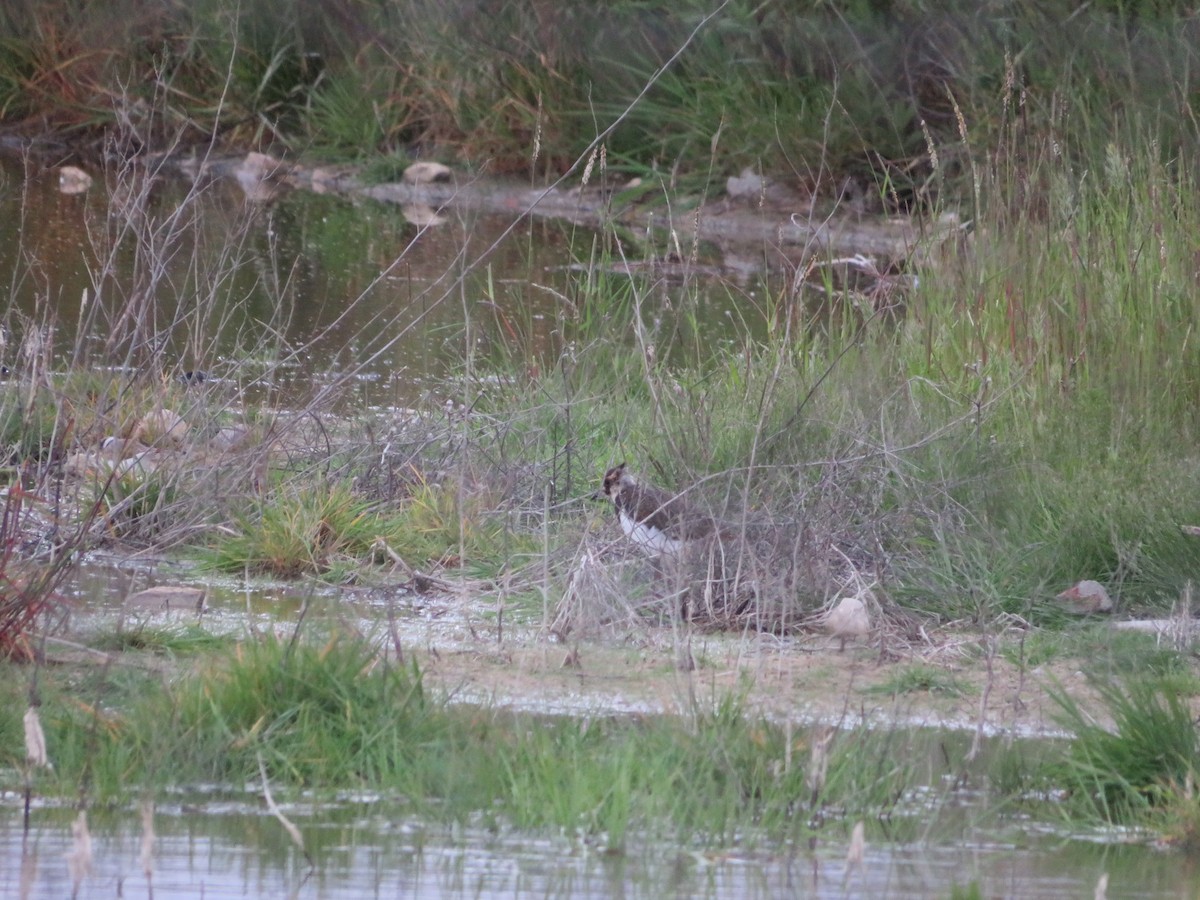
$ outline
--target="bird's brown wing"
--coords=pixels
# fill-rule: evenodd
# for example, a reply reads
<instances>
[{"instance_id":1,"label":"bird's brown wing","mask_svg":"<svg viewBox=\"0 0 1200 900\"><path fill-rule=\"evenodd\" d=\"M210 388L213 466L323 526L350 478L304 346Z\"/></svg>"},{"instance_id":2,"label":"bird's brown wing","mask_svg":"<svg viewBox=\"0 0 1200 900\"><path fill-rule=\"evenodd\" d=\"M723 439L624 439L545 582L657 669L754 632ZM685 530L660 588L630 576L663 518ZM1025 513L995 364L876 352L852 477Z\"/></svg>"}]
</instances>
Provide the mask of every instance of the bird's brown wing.
<instances>
[{"instance_id":1,"label":"bird's brown wing","mask_svg":"<svg viewBox=\"0 0 1200 900\"><path fill-rule=\"evenodd\" d=\"M699 514L680 496L673 496L662 490L644 485L638 485L636 519L662 531L677 539L689 540L702 538L712 533L715 528L715 522L710 516Z\"/></svg>"}]
</instances>

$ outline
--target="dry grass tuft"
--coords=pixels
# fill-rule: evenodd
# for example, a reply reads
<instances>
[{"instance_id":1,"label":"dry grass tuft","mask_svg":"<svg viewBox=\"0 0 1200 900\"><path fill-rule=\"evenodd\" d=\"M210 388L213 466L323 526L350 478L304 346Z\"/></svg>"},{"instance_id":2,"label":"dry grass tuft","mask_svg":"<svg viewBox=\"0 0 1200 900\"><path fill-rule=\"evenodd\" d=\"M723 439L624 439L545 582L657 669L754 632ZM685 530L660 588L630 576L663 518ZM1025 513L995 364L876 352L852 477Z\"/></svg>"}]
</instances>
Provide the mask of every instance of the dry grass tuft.
<instances>
[{"instance_id":1,"label":"dry grass tuft","mask_svg":"<svg viewBox=\"0 0 1200 900\"><path fill-rule=\"evenodd\" d=\"M806 498L816 496L812 490L803 495L758 504L738 517L716 516L718 527L710 536L687 544L680 552L649 560L624 540L614 528L606 542L586 535L568 568L566 587L550 627L556 634L590 634L607 629L625 630L678 621L706 630L746 630L785 633L818 628L831 599L873 583L885 565L883 558L865 551L862 540L855 540L847 520L804 512ZM708 506L689 496L693 508ZM788 509L790 514L772 514L775 509ZM723 480L712 476L707 486ZM818 510L823 504L808 502Z\"/></svg>"}]
</instances>

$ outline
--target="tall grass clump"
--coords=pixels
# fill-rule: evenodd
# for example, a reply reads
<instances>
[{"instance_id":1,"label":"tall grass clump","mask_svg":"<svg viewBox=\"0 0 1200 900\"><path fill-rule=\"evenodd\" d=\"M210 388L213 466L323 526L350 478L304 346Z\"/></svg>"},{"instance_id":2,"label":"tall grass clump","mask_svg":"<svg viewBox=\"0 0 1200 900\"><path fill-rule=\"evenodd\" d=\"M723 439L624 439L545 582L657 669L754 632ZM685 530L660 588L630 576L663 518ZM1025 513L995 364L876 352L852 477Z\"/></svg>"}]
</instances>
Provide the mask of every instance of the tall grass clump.
<instances>
[{"instance_id":1,"label":"tall grass clump","mask_svg":"<svg viewBox=\"0 0 1200 900\"><path fill-rule=\"evenodd\" d=\"M603 837L611 846L623 847L627 838L655 834L681 841L696 840L724 844L736 841L754 843L757 834L777 838L800 835L819 826L825 814L834 819L852 809L855 815L887 816L902 793L925 775L909 764L888 762L892 748L855 729L830 741L829 736L796 731L753 718L738 700L727 696L710 709L696 709L693 716L638 723L620 717L578 722L550 722L500 755L506 768L509 811L518 825L535 828L549 823ZM821 741L821 752L814 757L811 744ZM898 742L920 740L911 734Z\"/></svg>"},{"instance_id":2,"label":"tall grass clump","mask_svg":"<svg viewBox=\"0 0 1200 900\"><path fill-rule=\"evenodd\" d=\"M923 275L922 290L913 294L904 324L904 366L914 375L979 405L977 453L963 444L954 462L945 451L936 458L958 469L954 495L978 522L978 533L1021 558L1027 599L1046 586L1093 576L1120 584L1138 602L1160 604L1180 594L1200 548L1179 532L1200 505L1200 486L1191 463L1197 422L1190 398L1200 385L1192 331L1198 313L1192 283L1190 236L1200 220L1188 155L1168 162L1154 132L1127 124L1086 167L1066 156L1051 138L1019 166L985 156L978 160L981 205L973 234L957 255ZM1034 196L1027 191L1031 179L1045 186Z\"/></svg>"},{"instance_id":3,"label":"tall grass clump","mask_svg":"<svg viewBox=\"0 0 1200 900\"><path fill-rule=\"evenodd\" d=\"M1194 825L1197 820L1195 784L1200 748L1188 699L1180 693L1173 682L1137 676L1121 682L1103 681L1096 686L1112 723L1111 727L1097 722L1077 701L1060 692L1054 696L1059 708L1059 722L1074 734L1062 760L1052 766L1051 780L1068 788L1068 807L1084 816L1115 824L1161 825L1165 822L1192 822L1186 840L1197 841Z\"/></svg>"},{"instance_id":4,"label":"tall grass clump","mask_svg":"<svg viewBox=\"0 0 1200 900\"><path fill-rule=\"evenodd\" d=\"M197 763L211 777L236 783L252 779L260 753L273 777L292 785L380 783L402 771L436 731L437 719L431 715L418 671L385 662L359 642L335 636L322 645L304 641L287 642L269 637L240 643L229 666L219 666L177 695L178 708L171 711L176 736L186 735L191 749L183 759L176 758L183 746L171 752L182 771L194 771Z\"/></svg>"},{"instance_id":5,"label":"tall grass clump","mask_svg":"<svg viewBox=\"0 0 1200 900\"><path fill-rule=\"evenodd\" d=\"M401 533L399 523L384 516L371 504L355 496L344 484L304 485L288 493L278 492L236 521L234 534L221 537L212 554L212 565L221 570L271 575L277 577L295 577L302 574L322 574L370 556L378 540L394 540Z\"/></svg>"},{"instance_id":6,"label":"tall grass clump","mask_svg":"<svg viewBox=\"0 0 1200 900\"><path fill-rule=\"evenodd\" d=\"M401 560L415 566L462 564L481 572L503 566L497 555L505 548L504 518L485 506L486 491L472 492L451 483L434 486L418 479L407 491L382 500L362 496L346 481L325 481L311 476L284 482L246 510L234 510L230 532L219 535L205 554L211 566L221 570L291 578L304 575L346 576L366 563Z\"/></svg>"},{"instance_id":7,"label":"tall grass clump","mask_svg":"<svg viewBox=\"0 0 1200 900\"><path fill-rule=\"evenodd\" d=\"M853 816L887 817L910 790L932 777L935 765L920 733L822 729L819 734L759 720L735 697L716 698L680 716L571 718L517 713L481 706L449 703L430 695L416 666L399 664L368 642L344 635L279 637L269 634L247 638L228 651L196 660L192 670L170 681L129 670L105 671L67 689L55 678L46 685L42 710L54 771L42 779L46 788L117 802L137 793L218 784L234 792L259 783L260 761L277 796L288 797L301 790L331 793L359 786L396 799L433 821L471 821L535 832L568 833L616 850L648 836L720 846L792 839ZM17 730L16 722L0 716L0 735Z\"/></svg>"},{"instance_id":8,"label":"tall grass clump","mask_svg":"<svg viewBox=\"0 0 1200 900\"><path fill-rule=\"evenodd\" d=\"M89 787L100 797L119 797L131 787L183 786L215 780L235 787L257 779L259 757L280 786L379 784L402 773L439 727L415 670L386 663L365 642L334 637L323 643L280 639L270 635L239 642L230 652L211 655L174 686L117 670L93 685L76 686L83 700L74 703L59 693L47 692L47 720L55 764L68 790Z\"/></svg>"}]
</instances>

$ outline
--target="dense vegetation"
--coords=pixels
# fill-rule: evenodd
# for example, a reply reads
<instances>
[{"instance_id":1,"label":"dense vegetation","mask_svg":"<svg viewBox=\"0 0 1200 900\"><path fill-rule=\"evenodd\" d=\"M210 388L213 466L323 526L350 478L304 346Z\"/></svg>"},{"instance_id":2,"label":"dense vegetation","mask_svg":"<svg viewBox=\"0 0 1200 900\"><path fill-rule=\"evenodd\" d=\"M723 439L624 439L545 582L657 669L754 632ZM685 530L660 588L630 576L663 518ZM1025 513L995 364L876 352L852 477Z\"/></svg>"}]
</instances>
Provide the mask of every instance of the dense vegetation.
<instances>
[{"instance_id":1,"label":"dense vegetation","mask_svg":"<svg viewBox=\"0 0 1200 900\"><path fill-rule=\"evenodd\" d=\"M150 438L147 418L174 409L207 444L235 417L163 370L135 313L108 336L120 363L137 357L139 377L105 383L27 353L0 417L14 482L55 503L52 516L34 521L24 494L10 491L2 535L8 590L0 601L0 644L24 654L31 609L41 612L69 553L36 581L19 572L25 530L51 531L70 552L104 540L202 550L214 568L283 576L366 577L380 562L473 575L558 635L658 620L628 606L630 582L586 579L593 548L579 502L617 451L635 454L659 481L686 486L764 535L753 551L778 580L759 578L750 623L773 631L800 628L846 581L868 582L886 623L968 621L992 635L1063 624L1049 597L1080 577L1110 584L1122 610L1161 612L1190 601L1200 542L1180 529L1200 522L1200 396L1196 69L1200 18L1182 5L1035 3L742 4L374 3L95 4L27 2L0 10L0 114L17 130L64 140L64 154L106 154L118 180L140 183L125 163L152 150L218 143L326 160L428 156L544 182L582 165L602 143L608 167L660 180L664 193L715 191L726 175L755 166L840 212L903 211L930 222L947 213L968 224L952 239L865 281L843 280L824 258L762 280L757 293L731 285L753 326L739 345L681 367L668 361L696 305L652 311L645 282L611 277L614 235L601 235L562 314L574 340L563 356L533 367L521 332L490 359L468 359L448 391L472 417L429 412L382 429L324 421L320 402L293 418L269 409L237 411L250 442L229 452L137 462L91 455L103 434ZM299 698L232 682L263 677L252 657L146 696L128 722L90 710L85 722L57 716L60 773L135 768L152 782L181 750L145 722L177 722L203 778L246 778L261 753L273 775L301 786L314 778L313 760L352 762L330 777L391 784L414 739L440 749L434 762L474 771L480 743L498 732L427 706L418 677L400 668L357 680L375 661L363 647L298 650L254 641L238 652L308 666ZM557 725L541 736L502 732L504 769L470 801L534 824L578 822L616 836L641 822L597 786L635 777L633 730L617 724L585 735ZM1133 752L1093 732L1075 757L1075 792L1112 819L1178 802L1188 823L1196 751L1172 691L1195 695L1195 680L1176 673L1171 685L1106 694ZM683 816L712 832L730 806L781 834L796 825L771 791L802 793L796 768L764 768L789 746L778 728L729 738L727 712L687 725L719 762L695 758L676 722L654 732L663 783L694 771L713 782L712 807ZM128 297L151 297L161 275L153 262L185 248L190 218L146 216L149 198L132 189L108 223L104 281L126 256L138 259ZM242 248L191 274L206 309L224 308L230 271L248 268ZM528 787L540 761L567 751L588 757L593 783ZM412 734L378 721L379 702L411 701ZM73 500L55 486L70 455L90 476ZM444 795L454 779L432 770L404 790ZM1139 750L1170 732L1170 758L1147 768ZM1098 773L1133 759L1140 767L1125 779ZM651 813L679 817L678 794ZM313 715L312 730L287 731L297 715ZM845 808L878 810L874 795ZM338 676L323 698L319 673ZM515 802L533 795L538 817Z\"/></svg>"},{"instance_id":2,"label":"dense vegetation","mask_svg":"<svg viewBox=\"0 0 1200 900\"><path fill-rule=\"evenodd\" d=\"M220 139L235 146L357 159L383 154L432 154L493 171L555 177L586 154L603 131L610 165L640 174L656 169L698 184L706 174L725 175L750 165L793 180L828 198L852 189L878 201L909 206L938 193L948 178L965 200L976 166L988 161L1029 171L1048 144L1084 168L1093 168L1112 141L1118 150L1153 139L1160 159L1191 165L1174 151L1195 141L1194 77L1200 23L1187 3L957 3L927 2L676 3L672 4L446 0L400 4L362 0L168 4L129 0L104 5L18 0L0 10L0 117L31 132L75 137L97 149L119 124L127 127L130 152Z\"/></svg>"}]
</instances>

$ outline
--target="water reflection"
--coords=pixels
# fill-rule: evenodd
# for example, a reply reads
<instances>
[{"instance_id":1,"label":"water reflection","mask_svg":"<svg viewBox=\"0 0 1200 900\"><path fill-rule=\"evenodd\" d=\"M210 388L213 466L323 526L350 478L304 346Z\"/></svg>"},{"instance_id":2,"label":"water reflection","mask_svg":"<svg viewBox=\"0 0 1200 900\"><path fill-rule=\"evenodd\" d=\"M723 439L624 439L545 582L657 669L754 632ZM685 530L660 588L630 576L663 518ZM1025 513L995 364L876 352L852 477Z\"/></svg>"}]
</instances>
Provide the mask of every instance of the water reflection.
<instances>
[{"instance_id":1,"label":"water reflection","mask_svg":"<svg viewBox=\"0 0 1200 900\"><path fill-rule=\"evenodd\" d=\"M283 811L300 828L312 867L261 801L258 786L194 786L157 795L152 884L141 868L142 820L136 807L89 811L95 863L79 897L195 897L701 897L724 898L825 897L941 897L977 881L983 897L1090 897L1098 879L1108 872L1110 897L1192 897L1200 881L1183 860L1165 858L1142 843L1120 844L1120 834L1098 834L1093 842L1030 820L989 811L989 792L946 788L945 760L962 758L972 734L925 729L916 743L897 742L929 761L928 788L910 791L883 822L869 822L862 866L847 870L847 838L835 820L812 844L742 840L730 848L629 837L622 853L606 853L603 842L571 834L521 833L480 814L467 826L445 826L420 818L417 805L403 798L361 795L279 798ZM47 803L34 807L29 836L22 834L20 796L0 793L0 897L67 897L72 893L67 862L75 809ZM317 618L349 618L368 633L382 614L368 591L356 600L343 591L327 596L268 584L212 589L205 629L244 635L248 629L292 628L305 602ZM125 597L151 583L184 581L186 573L151 565L99 565L93 560L67 590L77 602L72 640L91 628L140 628L143 620L123 609ZM445 650L459 626L452 612L431 619L400 604L399 625L405 644L436 642ZM594 695L574 711L598 714ZM540 696L538 713L546 713L548 698ZM463 645L479 650L477 638Z\"/></svg>"},{"instance_id":2,"label":"water reflection","mask_svg":"<svg viewBox=\"0 0 1200 900\"><path fill-rule=\"evenodd\" d=\"M298 405L332 381L349 382L356 405L412 405L471 356L515 353L536 369L553 361L579 322L588 317L579 284L598 275L591 263L600 241L594 231L545 219L525 221L511 231L512 219L456 210L443 211L435 227L420 228L396 206L300 191L284 191L268 204L250 203L233 178L206 182L198 192L184 178L131 178L72 195L60 193L58 172L0 157L0 278L11 285L3 321L19 339L0 350L0 364L13 365L23 336L43 331L53 349L52 369L74 364L111 368L153 366L175 372L203 370L249 399ZM647 301L644 318L660 326L659 355L693 353L744 324L726 290L713 292L712 307L663 323L663 310L678 302L677 285L652 275L640 279ZM628 251L634 258L653 254L634 237ZM612 292L628 291L628 276L612 276Z\"/></svg>"},{"instance_id":3,"label":"water reflection","mask_svg":"<svg viewBox=\"0 0 1200 900\"><path fill-rule=\"evenodd\" d=\"M846 871L844 846L821 840L814 847L774 846L722 851L630 839L624 853L607 853L572 836L540 837L493 828L431 826L413 818L403 804L376 800L291 804L284 811L302 830L312 869L275 820L254 802L202 795L162 806L156 811L152 878L147 879L139 858L142 845L141 816L134 810L90 814L95 863L79 897L230 897L368 898L385 897L710 897L714 898L837 897L924 898L947 895L976 881L983 897L1036 898L1091 896L1100 876L1109 873L1109 896L1192 897L1195 874L1143 847L1095 846L1074 842L1000 841L993 835L966 833L955 843L892 845L869 841L861 868ZM35 808L29 836L22 836L18 798L9 795L0 814L0 895L7 897L67 897L72 893L66 862L73 809Z\"/></svg>"}]
</instances>

